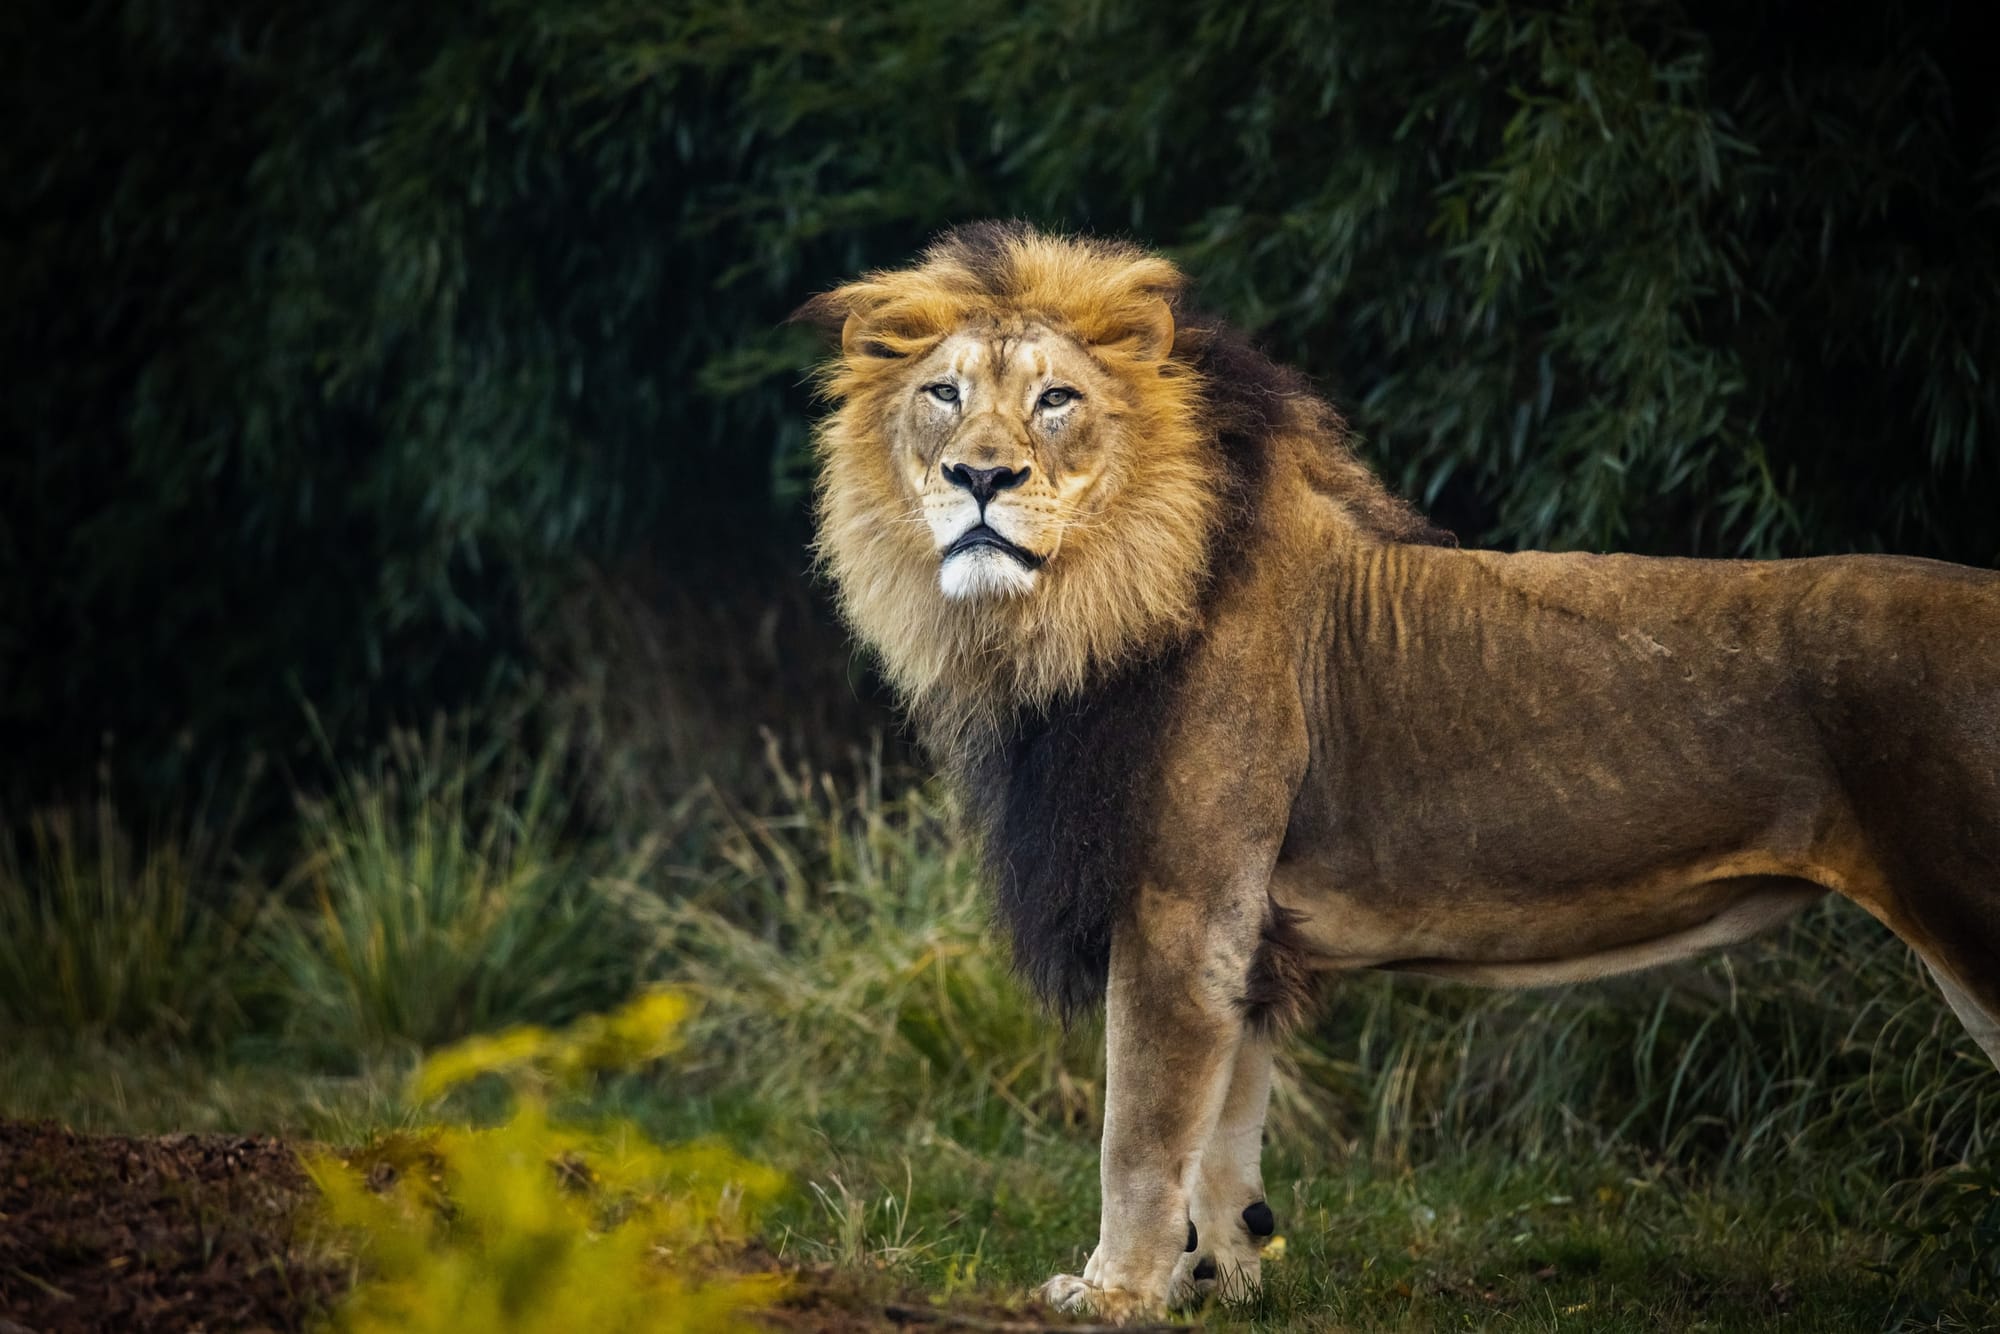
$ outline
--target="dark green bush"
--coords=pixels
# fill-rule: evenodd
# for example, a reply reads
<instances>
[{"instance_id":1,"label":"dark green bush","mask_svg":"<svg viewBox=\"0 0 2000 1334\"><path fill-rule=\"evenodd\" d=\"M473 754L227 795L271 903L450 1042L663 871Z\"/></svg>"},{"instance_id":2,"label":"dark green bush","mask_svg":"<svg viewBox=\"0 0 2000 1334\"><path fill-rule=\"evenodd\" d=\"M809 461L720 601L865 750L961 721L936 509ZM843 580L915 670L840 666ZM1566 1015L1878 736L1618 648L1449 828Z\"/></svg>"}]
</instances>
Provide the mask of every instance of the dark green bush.
<instances>
[{"instance_id":1,"label":"dark green bush","mask_svg":"<svg viewBox=\"0 0 2000 1334\"><path fill-rule=\"evenodd\" d=\"M1323 378L1389 474L1474 540L1768 555L1888 547L1990 564L2000 555L1998 167L1994 104L1969 6L1892 4L1835 24L1774 4L1502 4L880 3L840 12L798 0L506 0L489 6L134 0L16 7L0 23L9 71L6 448L0 456L0 720L20 788L81 787L109 734L118 771L155 790L254 748L310 760L302 699L343 739L484 696L528 661L528 637L584 558L706 584L764 565L798 570L806 341L778 323L802 295L864 265L900 259L941 223L996 213L1131 235L1171 249L1202 279L1208 302Z\"/></svg>"}]
</instances>

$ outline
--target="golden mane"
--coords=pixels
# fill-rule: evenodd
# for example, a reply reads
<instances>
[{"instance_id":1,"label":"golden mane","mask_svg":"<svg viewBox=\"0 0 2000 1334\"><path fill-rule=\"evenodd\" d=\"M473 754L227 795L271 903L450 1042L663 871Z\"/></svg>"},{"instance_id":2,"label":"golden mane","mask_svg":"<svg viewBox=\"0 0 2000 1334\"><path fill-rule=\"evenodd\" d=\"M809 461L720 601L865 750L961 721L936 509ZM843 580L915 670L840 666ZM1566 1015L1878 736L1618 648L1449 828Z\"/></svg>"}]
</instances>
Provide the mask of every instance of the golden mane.
<instances>
[{"instance_id":1,"label":"golden mane","mask_svg":"<svg viewBox=\"0 0 2000 1334\"><path fill-rule=\"evenodd\" d=\"M1297 442L1289 457L1360 526L1390 541L1451 541L1390 492L1347 447L1341 418L1295 372L1276 366L1219 322L1178 323L1187 279L1172 262L1123 242L1045 234L1019 223L980 223L946 233L909 268L878 271L807 302L796 317L839 333L841 350L818 371L819 390L837 406L818 426L817 554L851 626L879 655L900 697L931 740L949 745L982 729L1090 688L1122 667L1156 654L1199 628L1203 597L1226 544L1245 541L1256 488L1280 436ZM972 603L938 596L936 551L911 513L884 442L887 415L909 392L912 363L947 335L965 328L1013 329L1041 324L1075 338L1122 387L1112 414L1124 444L1111 502L1071 528L1034 597Z\"/></svg>"},{"instance_id":2,"label":"golden mane","mask_svg":"<svg viewBox=\"0 0 2000 1334\"><path fill-rule=\"evenodd\" d=\"M843 611L862 638L879 652L892 682L920 722L939 739L1085 687L1097 674L1162 646L1194 626L1223 488L1222 465L1204 419L1201 379L1178 349L1163 356L1151 342L1186 283L1171 262L1117 242L1050 237L1019 226L988 225L953 232L929 248L913 268L873 273L810 302L801 316L842 330L842 350L820 373L821 390L839 405L818 427L818 557L834 578ZM1145 467L1125 470L1112 504L1075 532L1034 598L971 605L937 596L937 552L910 516L881 442L886 409L906 388L908 359L959 328L1041 323L1076 338L1118 379L1126 399L1117 409L1119 428L1134 447L1143 442Z\"/></svg>"}]
</instances>

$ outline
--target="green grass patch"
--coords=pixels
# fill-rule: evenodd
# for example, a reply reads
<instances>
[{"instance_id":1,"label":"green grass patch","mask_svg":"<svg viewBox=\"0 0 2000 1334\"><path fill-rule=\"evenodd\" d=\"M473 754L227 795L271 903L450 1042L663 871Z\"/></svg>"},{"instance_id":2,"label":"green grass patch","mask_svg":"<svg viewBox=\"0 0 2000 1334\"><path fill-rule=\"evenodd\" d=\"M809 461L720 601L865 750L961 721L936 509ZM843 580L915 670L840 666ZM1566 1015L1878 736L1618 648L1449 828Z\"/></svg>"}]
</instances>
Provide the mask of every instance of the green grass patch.
<instances>
[{"instance_id":1,"label":"green grass patch","mask_svg":"<svg viewBox=\"0 0 2000 1334\"><path fill-rule=\"evenodd\" d=\"M122 826L108 799L91 805L37 811L17 832L0 823L0 1022L11 1028L85 1039L110 1036L202 1044L234 1028L246 990L229 966L240 948L247 898L224 872L224 847L198 822L136 841Z\"/></svg>"},{"instance_id":2,"label":"green grass patch","mask_svg":"<svg viewBox=\"0 0 2000 1334\"><path fill-rule=\"evenodd\" d=\"M559 1022L614 1004L637 988L653 955L651 940L620 907L651 855L647 847L620 856L605 844L568 837L573 811L560 793L561 749L554 746L535 759L468 755L441 726L426 739L400 736L367 773L348 777L327 798L301 802L297 859L257 942L273 973L268 983L276 1036L324 1061L425 1048L513 1023Z\"/></svg>"},{"instance_id":3,"label":"green grass patch","mask_svg":"<svg viewBox=\"0 0 2000 1334\"><path fill-rule=\"evenodd\" d=\"M280 1135L296 1140L355 1143L407 1123L412 1114L402 1093L408 1067L383 1061L346 1073L330 1073L266 1052L247 1057L166 1044L62 1040L49 1035L28 1035L0 1044L0 1116L18 1119L54 1119L86 1133L158 1134L185 1131Z\"/></svg>"},{"instance_id":4,"label":"green grass patch","mask_svg":"<svg viewBox=\"0 0 2000 1334\"><path fill-rule=\"evenodd\" d=\"M1302 1156L1284 1161L1269 1180L1284 1242L1257 1301L1207 1311L1210 1326L1277 1330L1523 1329L1630 1330L1884 1329L1897 1321L1902 1290L1870 1269L1885 1253L1878 1219L1830 1223L1813 1199L1818 1181L1810 1170L1776 1173L1758 1189L1580 1159L1524 1163L1457 1155L1399 1169L1364 1160L1309 1161ZM832 1179L823 1174L773 1221L779 1243L792 1256L939 1292L1018 1293L1058 1269L1075 1272L1095 1235L1095 1159L1072 1146L1032 1149L1018 1160L991 1159L942 1147L865 1159L849 1144Z\"/></svg>"}]
</instances>

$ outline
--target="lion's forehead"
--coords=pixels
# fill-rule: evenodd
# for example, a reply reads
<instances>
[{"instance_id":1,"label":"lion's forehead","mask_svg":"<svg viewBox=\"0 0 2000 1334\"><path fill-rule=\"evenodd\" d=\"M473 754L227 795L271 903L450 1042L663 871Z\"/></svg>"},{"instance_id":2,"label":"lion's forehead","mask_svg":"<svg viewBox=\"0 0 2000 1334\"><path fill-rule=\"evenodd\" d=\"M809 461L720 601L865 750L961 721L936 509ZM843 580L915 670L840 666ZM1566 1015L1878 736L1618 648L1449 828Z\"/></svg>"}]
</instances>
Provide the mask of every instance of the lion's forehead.
<instances>
[{"instance_id":1,"label":"lion's forehead","mask_svg":"<svg viewBox=\"0 0 2000 1334\"><path fill-rule=\"evenodd\" d=\"M963 329L947 337L938 349L953 373L963 379L1007 385L1037 381L1055 374L1063 361L1088 359L1086 354L1061 334L1038 325L1015 329Z\"/></svg>"}]
</instances>

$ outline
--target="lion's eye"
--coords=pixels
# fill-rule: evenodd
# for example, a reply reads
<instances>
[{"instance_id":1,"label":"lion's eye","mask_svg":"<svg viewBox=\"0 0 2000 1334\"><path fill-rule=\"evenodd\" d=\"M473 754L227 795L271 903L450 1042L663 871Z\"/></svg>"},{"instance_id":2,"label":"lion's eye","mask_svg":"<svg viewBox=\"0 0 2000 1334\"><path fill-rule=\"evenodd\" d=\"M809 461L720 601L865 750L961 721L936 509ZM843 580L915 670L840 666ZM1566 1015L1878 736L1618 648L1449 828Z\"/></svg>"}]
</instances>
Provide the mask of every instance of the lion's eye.
<instances>
[{"instance_id":1,"label":"lion's eye","mask_svg":"<svg viewBox=\"0 0 2000 1334\"><path fill-rule=\"evenodd\" d=\"M1037 401L1040 408L1049 409L1059 408L1070 402L1078 396L1074 390L1057 386L1044 392Z\"/></svg>"},{"instance_id":2,"label":"lion's eye","mask_svg":"<svg viewBox=\"0 0 2000 1334\"><path fill-rule=\"evenodd\" d=\"M941 382L925 386L925 392L938 402L951 405L959 400L959 393L956 387L948 383Z\"/></svg>"}]
</instances>

